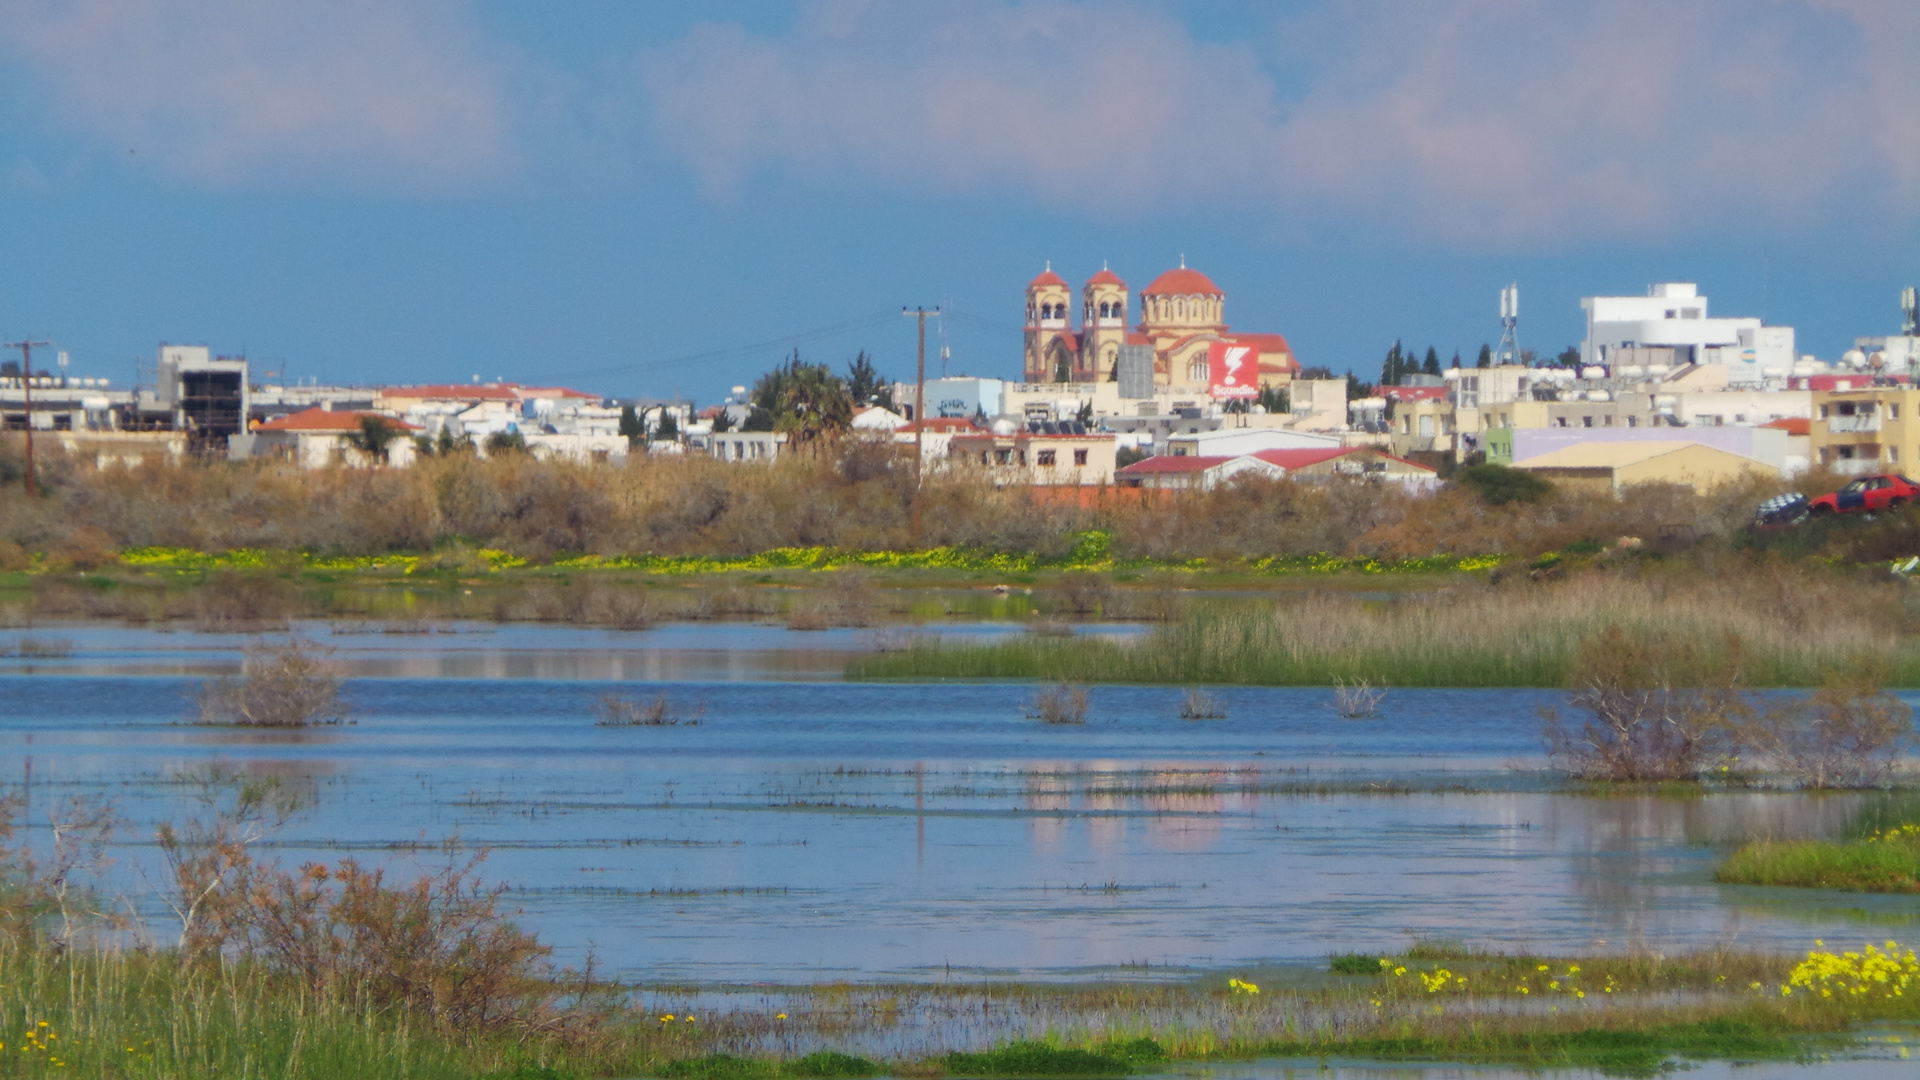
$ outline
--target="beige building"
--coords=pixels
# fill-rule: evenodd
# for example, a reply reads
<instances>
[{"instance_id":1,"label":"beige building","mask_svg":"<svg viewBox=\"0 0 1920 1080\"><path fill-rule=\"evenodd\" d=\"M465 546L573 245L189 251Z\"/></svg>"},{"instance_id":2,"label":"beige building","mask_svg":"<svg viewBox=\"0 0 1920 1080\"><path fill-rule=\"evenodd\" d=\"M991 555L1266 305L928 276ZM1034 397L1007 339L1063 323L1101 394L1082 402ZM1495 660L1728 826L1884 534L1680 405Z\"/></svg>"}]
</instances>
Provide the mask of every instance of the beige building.
<instances>
[{"instance_id":1,"label":"beige building","mask_svg":"<svg viewBox=\"0 0 1920 1080\"><path fill-rule=\"evenodd\" d=\"M1603 490L1615 495L1631 484L1656 483L1686 486L1703 493L1721 485L1755 477L1774 478L1779 472L1767 463L1697 443L1677 441L1645 442L1587 442L1517 462L1512 466L1569 487Z\"/></svg>"},{"instance_id":2,"label":"beige building","mask_svg":"<svg viewBox=\"0 0 1920 1080\"><path fill-rule=\"evenodd\" d=\"M414 436L422 429L397 417L373 411L334 410L317 407L254 426L248 436L237 436L230 442L248 441L248 456L286 460L306 469L318 469L333 465L364 466L375 464L356 444L356 437L362 433L365 419L381 422L395 433L386 450L386 464L401 468L411 464L415 456Z\"/></svg>"},{"instance_id":3,"label":"beige building","mask_svg":"<svg viewBox=\"0 0 1920 1080\"><path fill-rule=\"evenodd\" d=\"M996 484L1067 485L1111 485L1117 464L1117 441L1112 434L1069 435L1019 431L1009 433L987 432L953 435L949 444L949 461L957 468L977 468L986 469Z\"/></svg>"},{"instance_id":4,"label":"beige building","mask_svg":"<svg viewBox=\"0 0 1920 1080\"><path fill-rule=\"evenodd\" d=\"M1813 392L1813 414L1809 426L1810 452L1815 464L1849 475L1878 472L1903 472L1916 469L1916 457L1920 455L1920 424L1915 424L1915 410L1920 407L1920 390L1902 386Z\"/></svg>"}]
</instances>

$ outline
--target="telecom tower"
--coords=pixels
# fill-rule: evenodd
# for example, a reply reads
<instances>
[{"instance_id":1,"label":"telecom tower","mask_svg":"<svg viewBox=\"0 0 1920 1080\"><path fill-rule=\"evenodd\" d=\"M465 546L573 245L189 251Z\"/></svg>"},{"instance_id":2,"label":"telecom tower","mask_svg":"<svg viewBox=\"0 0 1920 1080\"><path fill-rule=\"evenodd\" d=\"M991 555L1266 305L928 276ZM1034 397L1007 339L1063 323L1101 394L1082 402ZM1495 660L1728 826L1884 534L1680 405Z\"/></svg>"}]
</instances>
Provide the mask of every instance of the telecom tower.
<instances>
[{"instance_id":1,"label":"telecom tower","mask_svg":"<svg viewBox=\"0 0 1920 1080\"><path fill-rule=\"evenodd\" d=\"M1496 356L1497 363L1501 365L1520 364L1520 355L1517 345L1518 299L1517 282L1501 290L1500 299L1500 311L1503 334Z\"/></svg>"}]
</instances>

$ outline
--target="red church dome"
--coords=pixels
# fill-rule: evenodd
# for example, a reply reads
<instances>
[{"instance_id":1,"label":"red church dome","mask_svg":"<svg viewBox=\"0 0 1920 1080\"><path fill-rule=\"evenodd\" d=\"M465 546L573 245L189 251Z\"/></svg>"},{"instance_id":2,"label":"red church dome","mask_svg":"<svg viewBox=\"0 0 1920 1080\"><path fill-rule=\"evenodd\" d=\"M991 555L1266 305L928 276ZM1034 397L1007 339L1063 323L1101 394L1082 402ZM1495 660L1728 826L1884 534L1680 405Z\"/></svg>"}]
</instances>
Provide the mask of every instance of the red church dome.
<instances>
[{"instance_id":1,"label":"red church dome","mask_svg":"<svg viewBox=\"0 0 1920 1080\"><path fill-rule=\"evenodd\" d=\"M1049 267L1029 283L1028 289L1032 289L1047 286L1067 287L1067 282L1052 271Z\"/></svg>"},{"instance_id":2,"label":"red church dome","mask_svg":"<svg viewBox=\"0 0 1920 1080\"><path fill-rule=\"evenodd\" d=\"M1104 268L1089 279L1088 285L1112 285L1125 288L1125 282L1109 269Z\"/></svg>"},{"instance_id":3,"label":"red church dome","mask_svg":"<svg viewBox=\"0 0 1920 1080\"><path fill-rule=\"evenodd\" d=\"M1143 291L1141 295L1203 295L1224 296L1223 292L1204 273L1184 267L1180 267L1166 272L1158 277Z\"/></svg>"}]
</instances>

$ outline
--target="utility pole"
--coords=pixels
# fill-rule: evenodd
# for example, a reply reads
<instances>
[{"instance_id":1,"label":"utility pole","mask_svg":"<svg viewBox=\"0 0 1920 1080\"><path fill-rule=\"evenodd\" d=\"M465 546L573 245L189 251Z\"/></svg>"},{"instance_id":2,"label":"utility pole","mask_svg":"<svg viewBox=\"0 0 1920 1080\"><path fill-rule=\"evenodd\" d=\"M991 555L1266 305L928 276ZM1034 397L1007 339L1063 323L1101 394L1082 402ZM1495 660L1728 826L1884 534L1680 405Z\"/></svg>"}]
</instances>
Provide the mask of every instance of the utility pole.
<instances>
[{"instance_id":1,"label":"utility pole","mask_svg":"<svg viewBox=\"0 0 1920 1080\"><path fill-rule=\"evenodd\" d=\"M937 317L942 309L937 306L930 311L924 308L916 308L910 312L903 306L902 315L916 318L918 333L917 366L914 408L915 440L915 497L912 510L912 529L915 545L919 544L921 534L919 492L922 480L924 427L925 422L924 397L925 371L925 348L926 344L925 323L929 314Z\"/></svg>"},{"instance_id":2,"label":"utility pole","mask_svg":"<svg viewBox=\"0 0 1920 1080\"><path fill-rule=\"evenodd\" d=\"M21 378L24 398L25 418L25 490L29 497L38 496L38 490L35 475L33 440L33 420L31 394L31 351L33 347L50 345L47 341L24 340L3 344L0 348L20 348L22 355Z\"/></svg>"}]
</instances>

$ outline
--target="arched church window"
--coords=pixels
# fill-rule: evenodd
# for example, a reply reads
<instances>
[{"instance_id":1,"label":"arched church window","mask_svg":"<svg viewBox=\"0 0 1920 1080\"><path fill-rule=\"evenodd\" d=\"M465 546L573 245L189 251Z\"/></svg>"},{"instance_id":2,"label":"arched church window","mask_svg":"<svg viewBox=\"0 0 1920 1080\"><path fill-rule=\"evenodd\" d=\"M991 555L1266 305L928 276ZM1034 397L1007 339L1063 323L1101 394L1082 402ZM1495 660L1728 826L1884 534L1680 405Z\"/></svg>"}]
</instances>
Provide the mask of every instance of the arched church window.
<instances>
[{"instance_id":1,"label":"arched church window","mask_svg":"<svg viewBox=\"0 0 1920 1080\"><path fill-rule=\"evenodd\" d=\"M1191 359L1188 368L1188 377L1190 382L1203 382L1208 381L1210 375L1208 362L1204 354Z\"/></svg>"}]
</instances>

